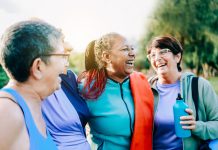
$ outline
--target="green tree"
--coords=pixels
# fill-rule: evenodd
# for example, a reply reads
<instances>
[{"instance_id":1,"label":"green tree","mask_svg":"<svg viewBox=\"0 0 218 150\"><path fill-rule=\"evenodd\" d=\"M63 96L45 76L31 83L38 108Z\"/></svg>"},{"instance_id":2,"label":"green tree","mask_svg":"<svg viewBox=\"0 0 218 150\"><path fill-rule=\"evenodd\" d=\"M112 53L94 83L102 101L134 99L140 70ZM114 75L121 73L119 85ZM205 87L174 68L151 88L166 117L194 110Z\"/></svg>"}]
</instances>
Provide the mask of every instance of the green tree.
<instances>
[{"instance_id":1,"label":"green tree","mask_svg":"<svg viewBox=\"0 0 218 150\"><path fill-rule=\"evenodd\" d=\"M73 53L70 57L69 63L70 62L69 66L76 74L80 74L81 72L85 70L85 62L84 64L85 60L85 54L83 53L75 53L77 52Z\"/></svg>"},{"instance_id":2,"label":"green tree","mask_svg":"<svg viewBox=\"0 0 218 150\"><path fill-rule=\"evenodd\" d=\"M218 33L218 5L217 0L191 0L193 1L185 0L162 0L159 4L151 18L147 28L148 30L142 40L141 44L144 50L148 41L155 36L164 35L170 34L180 40L184 48L184 63L188 68L195 69L197 74L203 73L206 76L208 76L208 71L211 75L213 71L217 72L218 68L217 57L218 59L218 47L217 43Z\"/></svg>"},{"instance_id":3,"label":"green tree","mask_svg":"<svg viewBox=\"0 0 218 150\"><path fill-rule=\"evenodd\" d=\"M0 89L5 85L8 83L9 79L6 74L1 65L0 66Z\"/></svg>"}]
</instances>

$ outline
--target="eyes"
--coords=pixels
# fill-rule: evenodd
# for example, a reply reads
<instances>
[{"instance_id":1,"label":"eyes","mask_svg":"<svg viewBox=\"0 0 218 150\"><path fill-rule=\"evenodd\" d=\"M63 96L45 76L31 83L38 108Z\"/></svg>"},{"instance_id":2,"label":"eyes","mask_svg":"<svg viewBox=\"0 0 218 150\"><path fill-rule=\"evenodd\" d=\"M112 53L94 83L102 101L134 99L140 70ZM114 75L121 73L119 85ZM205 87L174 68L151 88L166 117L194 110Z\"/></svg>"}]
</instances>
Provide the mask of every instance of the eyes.
<instances>
[{"instance_id":1,"label":"eyes","mask_svg":"<svg viewBox=\"0 0 218 150\"><path fill-rule=\"evenodd\" d=\"M163 49L160 50L155 52L151 52L151 53L147 55L147 58L150 60L154 60L155 59L157 54L161 57L164 57L167 53L171 52L171 50L167 48Z\"/></svg>"},{"instance_id":2,"label":"eyes","mask_svg":"<svg viewBox=\"0 0 218 150\"><path fill-rule=\"evenodd\" d=\"M122 48L121 51L128 51L126 52L130 51L134 51L135 50L134 47L124 47L126 48Z\"/></svg>"}]
</instances>

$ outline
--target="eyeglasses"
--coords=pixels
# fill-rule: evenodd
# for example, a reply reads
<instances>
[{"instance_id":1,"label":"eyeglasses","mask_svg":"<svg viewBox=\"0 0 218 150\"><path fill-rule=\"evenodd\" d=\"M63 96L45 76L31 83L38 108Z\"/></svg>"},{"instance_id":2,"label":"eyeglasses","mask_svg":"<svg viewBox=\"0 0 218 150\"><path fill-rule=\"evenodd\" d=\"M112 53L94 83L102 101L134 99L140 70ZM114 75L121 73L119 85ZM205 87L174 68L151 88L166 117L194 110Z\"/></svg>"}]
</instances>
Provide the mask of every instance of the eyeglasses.
<instances>
[{"instance_id":1,"label":"eyeglasses","mask_svg":"<svg viewBox=\"0 0 218 150\"><path fill-rule=\"evenodd\" d=\"M167 53L172 52L170 49L166 48L162 49L160 51L156 52L151 52L151 53L147 55L148 60L154 60L156 57L158 52L158 54L161 58L162 57L166 56Z\"/></svg>"},{"instance_id":2,"label":"eyeglasses","mask_svg":"<svg viewBox=\"0 0 218 150\"><path fill-rule=\"evenodd\" d=\"M61 57L65 60L68 61L69 59L70 53L52 53L48 54L44 54L40 56L57 56Z\"/></svg>"}]
</instances>

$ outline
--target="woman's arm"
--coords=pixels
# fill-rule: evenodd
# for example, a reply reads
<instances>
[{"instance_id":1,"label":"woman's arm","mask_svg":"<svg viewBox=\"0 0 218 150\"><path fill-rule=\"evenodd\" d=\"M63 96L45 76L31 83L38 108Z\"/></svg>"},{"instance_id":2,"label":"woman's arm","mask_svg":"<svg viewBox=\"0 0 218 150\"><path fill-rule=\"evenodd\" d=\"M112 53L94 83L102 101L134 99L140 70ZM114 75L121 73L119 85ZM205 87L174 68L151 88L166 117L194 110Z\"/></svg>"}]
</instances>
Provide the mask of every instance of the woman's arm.
<instances>
[{"instance_id":1,"label":"woman's arm","mask_svg":"<svg viewBox=\"0 0 218 150\"><path fill-rule=\"evenodd\" d=\"M24 149L24 147L28 147L28 144L23 136L23 131L25 131L25 126L24 121L23 114L21 110L17 104L11 100L7 98L0 98L0 121L1 119L0 128L0 149ZM19 144L19 148L17 147ZM25 143L26 145L22 144Z\"/></svg>"},{"instance_id":2,"label":"woman's arm","mask_svg":"<svg viewBox=\"0 0 218 150\"><path fill-rule=\"evenodd\" d=\"M199 94L199 121L196 122L196 128L197 129L193 130L193 134L204 140L210 139L214 139L218 138L218 129L217 131L218 125L218 99L216 94L213 88L210 83L206 80L202 78L199 78L199 88L198 86ZM200 110L200 104L203 105ZM200 120L202 120L201 118L206 119L202 121Z\"/></svg>"}]
</instances>

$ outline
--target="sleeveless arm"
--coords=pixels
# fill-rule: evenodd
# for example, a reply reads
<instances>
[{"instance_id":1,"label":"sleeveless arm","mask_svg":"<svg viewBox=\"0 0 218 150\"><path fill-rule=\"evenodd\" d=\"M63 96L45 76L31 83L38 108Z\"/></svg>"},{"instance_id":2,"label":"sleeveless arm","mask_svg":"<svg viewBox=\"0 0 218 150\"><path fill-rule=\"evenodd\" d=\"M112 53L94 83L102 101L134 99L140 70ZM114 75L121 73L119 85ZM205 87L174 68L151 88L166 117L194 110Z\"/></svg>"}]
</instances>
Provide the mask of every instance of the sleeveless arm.
<instances>
[{"instance_id":1,"label":"sleeveless arm","mask_svg":"<svg viewBox=\"0 0 218 150\"><path fill-rule=\"evenodd\" d=\"M22 112L17 104L11 100L7 98L0 98L0 121L1 119L0 128L0 149L13 149L14 146L18 143L19 143L19 139L21 142L23 140L20 139L19 138L21 134L23 129L24 123Z\"/></svg>"}]
</instances>

